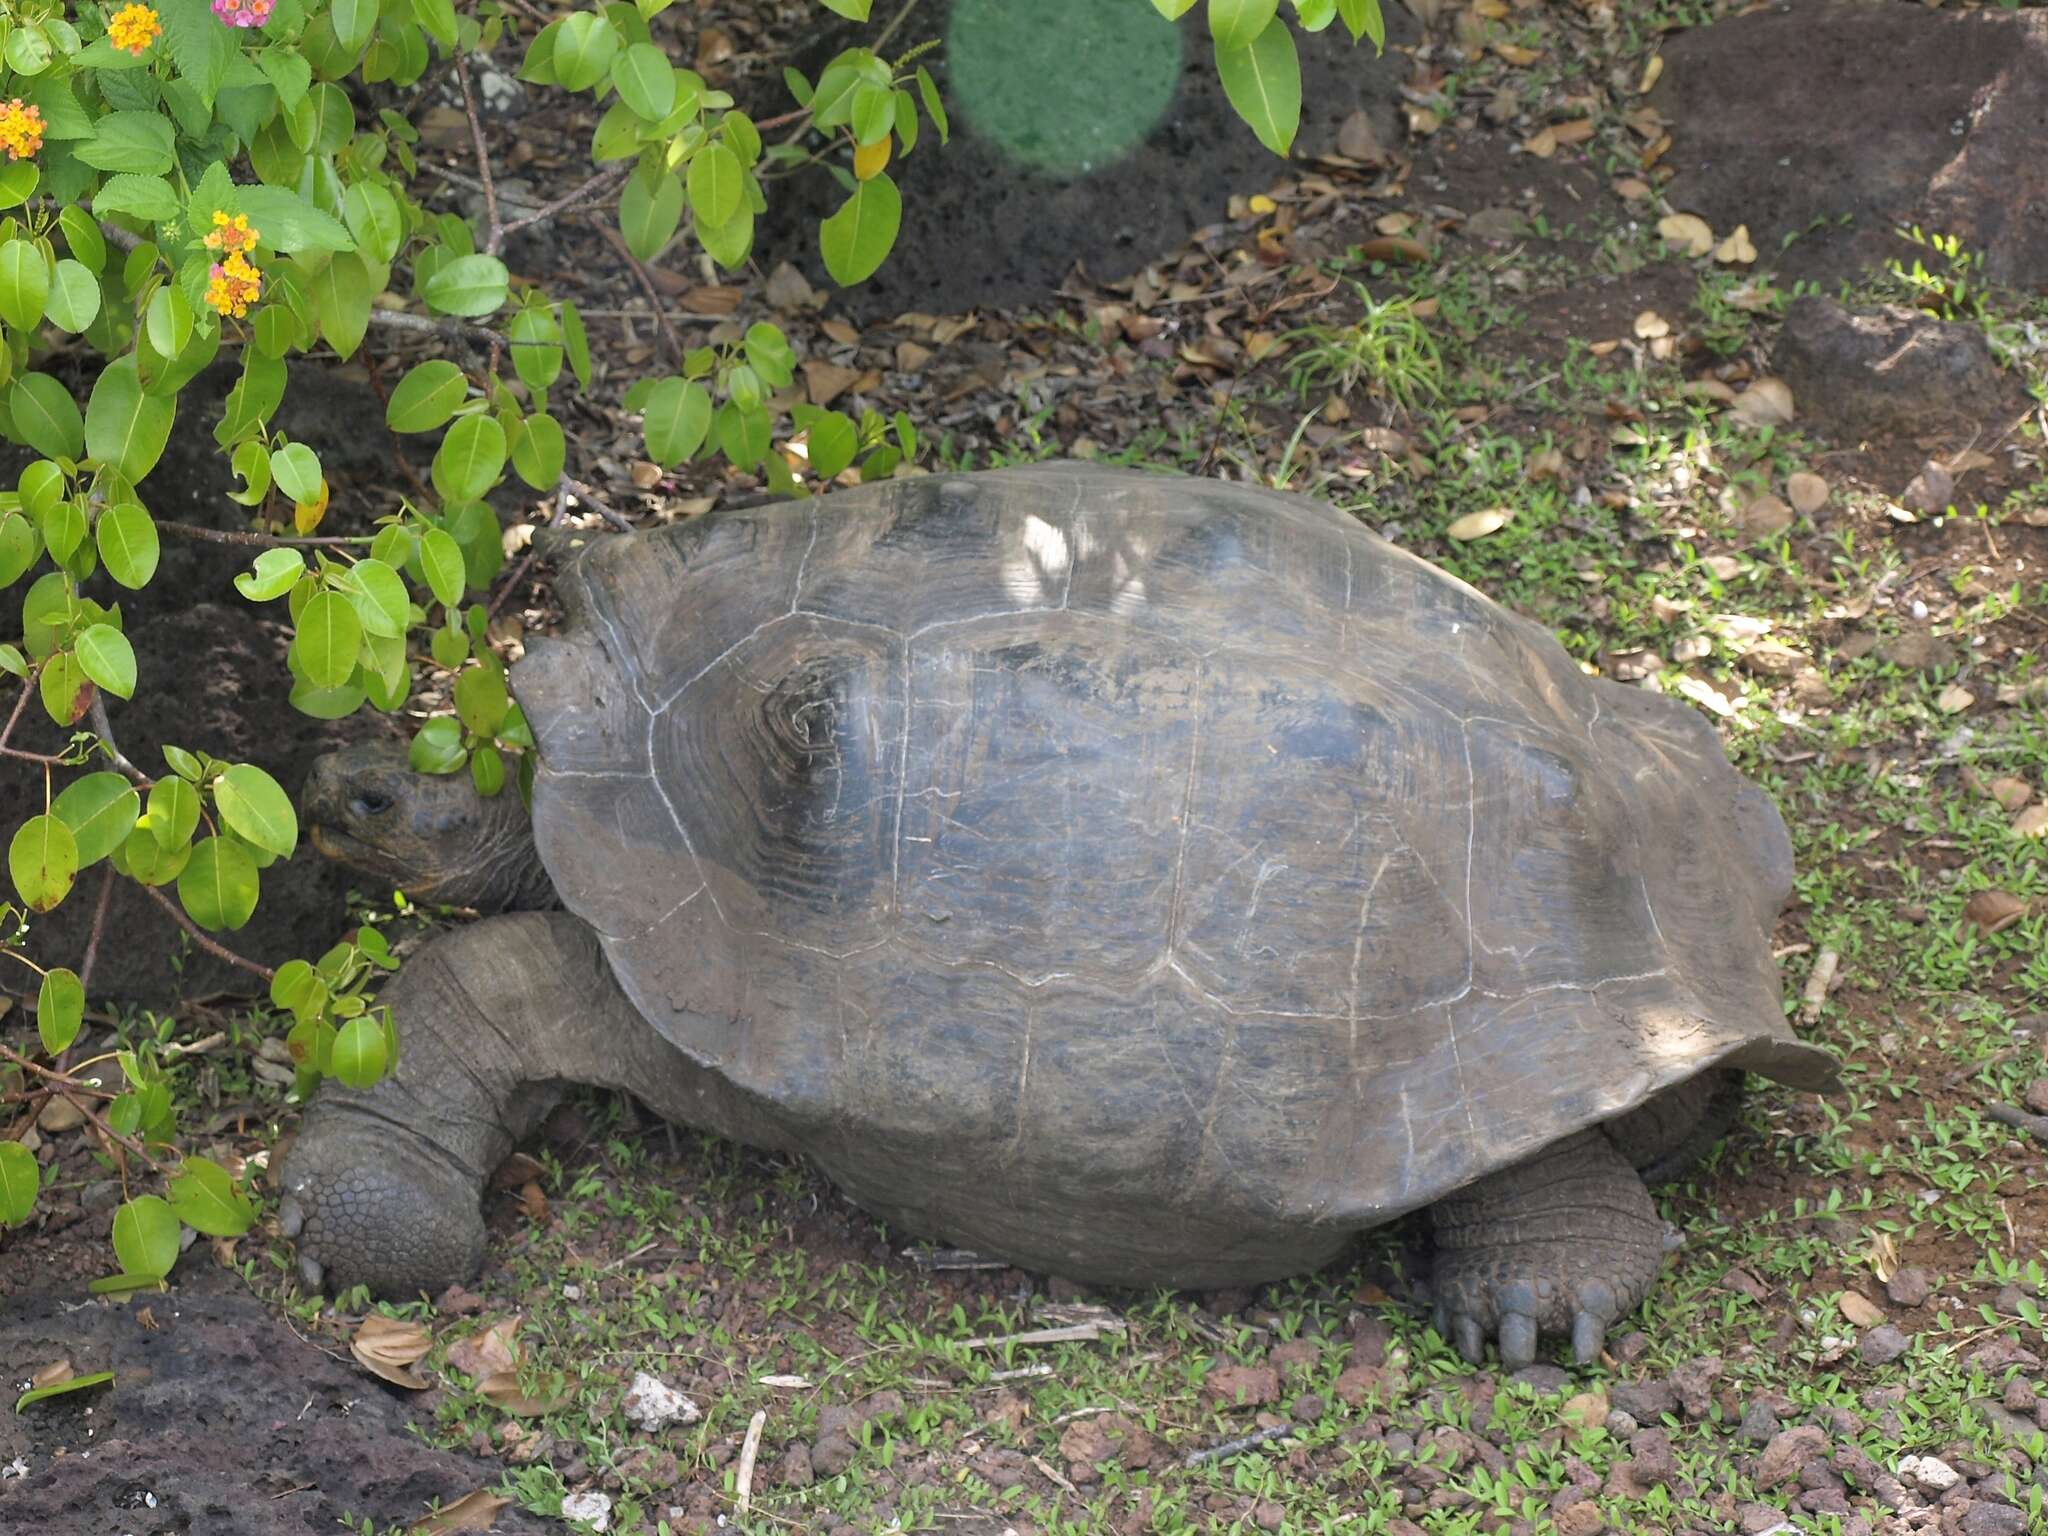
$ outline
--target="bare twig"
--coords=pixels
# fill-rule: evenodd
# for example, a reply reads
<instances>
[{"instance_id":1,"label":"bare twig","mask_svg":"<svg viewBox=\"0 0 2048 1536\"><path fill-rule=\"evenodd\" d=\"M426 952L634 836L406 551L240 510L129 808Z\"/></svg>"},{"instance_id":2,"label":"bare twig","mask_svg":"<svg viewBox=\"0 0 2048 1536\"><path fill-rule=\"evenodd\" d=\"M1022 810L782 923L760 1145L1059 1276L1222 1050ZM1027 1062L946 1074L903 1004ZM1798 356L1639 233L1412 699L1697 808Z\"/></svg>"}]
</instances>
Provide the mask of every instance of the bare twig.
<instances>
[{"instance_id":1,"label":"bare twig","mask_svg":"<svg viewBox=\"0 0 2048 1536\"><path fill-rule=\"evenodd\" d=\"M1213 1447L1192 1452L1184 1460L1184 1465L1191 1467L1213 1460L1229 1457L1297 1432L1295 1426L1290 1423L1261 1429L1251 1434L1228 1441Z\"/></svg>"},{"instance_id":2,"label":"bare twig","mask_svg":"<svg viewBox=\"0 0 2048 1536\"><path fill-rule=\"evenodd\" d=\"M5 749L17 724L34 687L34 670L23 681L23 685L11 712L6 721L4 728L0 728L0 751Z\"/></svg>"},{"instance_id":3,"label":"bare twig","mask_svg":"<svg viewBox=\"0 0 2048 1536\"><path fill-rule=\"evenodd\" d=\"M658 325L679 363L684 359L686 349L668 317L667 308L646 267L632 252L616 229L602 220L594 220L593 224L627 262L647 297Z\"/></svg>"},{"instance_id":4,"label":"bare twig","mask_svg":"<svg viewBox=\"0 0 2048 1536\"><path fill-rule=\"evenodd\" d=\"M1999 1104L1987 1107L1984 1112L1985 1117L1995 1122L2023 1132L2044 1143L2048 1143L2048 1115L2032 1114L2009 1105Z\"/></svg>"},{"instance_id":5,"label":"bare twig","mask_svg":"<svg viewBox=\"0 0 2048 1536\"><path fill-rule=\"evenodd\" d=\"M766 1409L755 1411L749 1424L739 1460L736 1478L736 1508L739 1515L744 1518L751 1510L752 1485L760 1444L767 1416Z\"/></svg>"},{"instance_id":6,"label":"bare twig","mask_svg":"<svg viewBox=\"0 0 2048 1536\"><path fill-rule=\"evenodd\" d=\"M621 531L630 532L635 531L634 525L624 516L612 508L591 487L576 479L565 477L563 483L582 500Z\"/></svg>"},{"instance_id":7,"label":"bare twig","mask_svg":"<svg viewBox=\"0 0 2048 1536\"><path fill-rule=\"evenodd\" d=\"M158 905L206 952L226 963L268 980L275 977L274 969L248 959L222 946L205 933L174 903L154 886L141 886L146 894Z\"/></svg>"},{"instance_id":8,"label":"bare twig","mask_svg":"<svg viewBox=\"0 0 2048 1536\"><path fill-rule=\"evenodd\" d=\"M507 223L501 233L507 236L568 211L586 200L594 201L604 196L628 179L636 162L629 161L607 167L562 196Z\"/></svg>"},{"instance_id":9,"label":"bare twig","mask_svg":"<svg viewBox=\"0 0 2048 1536\"><path fill-rule=\"evenodd\" d=\"M114 1130L101 1114L87 1101L87 1095L95 1095L103 1099L114 1097L102 1089L78 1081L67 1074L47 1068L7 1046L0 1044L0 1060L5 1060L42 1079L50 1085L49 1092L66 1100L108 1141L131 1153L154 1170L162 1172L166 1166L150 1155L139 1140Z\"/></svg>"},{"instance_id":10,"label":"bare twig","mask_svg":"<svg viewBox=\"0 0 2048 1536\"><path fill-rule=\"evenodd\" d=\"M254 531L212 529L173 521L157 521L156 526L160 532L184 538L220 544L269 548L367 545L373 542L372 536L323 536L297 537L277 536Z\"/></svg>"},{"instance_id":11,"label":"bare twig","mask_svg":"<svg viewBox=\"0 0 2048 1536\"><path fill-rule=\"evenodd\" d=\"M1800 1013L1801 1020L1809 1024L1818 1020L1837 974L1840 962L1840 954L1832 948L1823 948L1816 957L1803 992Z\"/></svg>"},{"instance_id":12,"label":"bare twig","mask_svg":"<svg viewBox=\"0 0 2048 1536\"><path fill-rule=\"evenodd\" d=\"M114 871L112 862L102 865L102 876L91 931L78 971L81 990L89 994L93 972L110 902Z\"/></svg>"},{"instance_id":13,"label":"bare twig","mask_svg":"<svg viewBox=\"0 0 2048 1536\"><path fill-rule=\"evenodd\" d=\"M470 130L487 217L487 230L483 249L485 254L496 255L502 245L504 230L483 129L477 107L471 73L466 60L455 72L459 85Z\"/></svg>"},{"instance_id":14,"label":"bare twig","mask_svg":"<svg viewBox=\"0 0 2048 1536\"><path fill-rule=\"evenodd\" d=\"M135 765L121 750L115 738L102 693L96 689L90 709L90 719L102 745L117 769L140 787L145 789L153 786L154 780Z\"/></svg>"}]
</instances>

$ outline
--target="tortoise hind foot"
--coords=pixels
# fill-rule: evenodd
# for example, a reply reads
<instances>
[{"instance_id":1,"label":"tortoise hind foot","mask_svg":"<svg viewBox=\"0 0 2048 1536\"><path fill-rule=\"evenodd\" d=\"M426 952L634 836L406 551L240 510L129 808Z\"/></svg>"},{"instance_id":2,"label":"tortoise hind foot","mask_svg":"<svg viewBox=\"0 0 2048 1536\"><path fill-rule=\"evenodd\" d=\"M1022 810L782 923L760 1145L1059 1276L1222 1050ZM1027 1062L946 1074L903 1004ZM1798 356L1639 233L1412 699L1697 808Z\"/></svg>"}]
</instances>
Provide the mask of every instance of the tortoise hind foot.
<instances>
[{"instance_id":1,"label":"tortoise hind foot","mask_svg":"<svg viewBox=\"0 0 2048 1536\"><path fill-rule=\"evenodd\" d=\"M1470 1363L1481 1363L1489 1334L1496 1338L1502 1362L1512 1370L1531 1364L1543 1335L1568 1335L1581 1364L1597 1359L1608 1327L1644 1301L1661 1268L1666 1230L1638 1173L1597 1129L1568 1138L1522 1163L1487 1176L1432 1207L1436 1252L1433 1287L1438 1328Z\"/></svg>"},{"instance_id":2,"label":"tortoise hind foot","mask_svg":"<svg viewBox=\"0 0 2048 1536\"><path fill-rule=\"evenodd\" d=\"M380 1297L435 1296L451 1284L473 1279L481 1265L485 1244L480 1177L407 1131L344 1106L319 1106L312 1112L283 1165L280 1228L296 1245L301 1277L310 1290L340 1293L360 1283Z\"/></svg>"}]
</instances>

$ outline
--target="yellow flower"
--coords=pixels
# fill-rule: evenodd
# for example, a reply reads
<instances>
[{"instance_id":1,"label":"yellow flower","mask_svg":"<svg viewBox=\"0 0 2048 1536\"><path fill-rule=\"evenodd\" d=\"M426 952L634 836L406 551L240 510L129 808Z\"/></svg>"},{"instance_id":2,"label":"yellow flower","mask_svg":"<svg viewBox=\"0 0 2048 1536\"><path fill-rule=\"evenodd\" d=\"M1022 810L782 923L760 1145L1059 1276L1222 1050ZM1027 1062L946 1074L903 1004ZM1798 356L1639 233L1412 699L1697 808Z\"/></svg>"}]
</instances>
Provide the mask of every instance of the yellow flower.
<instances>
[{"instance_id":1,"label":"yellow flower","mask_svg":"<svg viewBox=\"0 0 2048 1536\"><path fill-rule=\"evenodd\" d=\"M115 48L140 57L162 31L160 18L155 10L140 4L129 4L114 15L109 26L108 39Z\"/></svg>"},{"instance_id":2,"label":"yellow flower","mask_svg":"<svg viewBox=\"0 0 2048 1536\"><path fill-rule=\"evenodd\" d=\"M228 254L225 261L213 264L210 270L211 279L206 295L207 303L225 317L243 318L260 296L261 284L259 271L250 265L238 249Z\"/></svg>"},{"instance_id":3,"label":"yellow flower","mask_svg":"<svg viewBox=\"0 0 2048 1536\"><path fill-rule=\"evenodd\" d=\"M5 148L10 160L18 161L33 156L42 146L45 125L39 107L26 105L17 97L0 106L0 146Z\"/></svg>"},{"instance_id":4,"label":"yellow flower","mask_svg":"<svg viewBox=\"0 0 2048 1536\"><path fill-rule=\"evenodd\" d=\"M212 250L229 254L254 250L261 233L251 227L245 215L235 215L232 219L224 212L216 210L213 215L213 231L204 237L203 244Z\"/></svg>"}]
</instances>

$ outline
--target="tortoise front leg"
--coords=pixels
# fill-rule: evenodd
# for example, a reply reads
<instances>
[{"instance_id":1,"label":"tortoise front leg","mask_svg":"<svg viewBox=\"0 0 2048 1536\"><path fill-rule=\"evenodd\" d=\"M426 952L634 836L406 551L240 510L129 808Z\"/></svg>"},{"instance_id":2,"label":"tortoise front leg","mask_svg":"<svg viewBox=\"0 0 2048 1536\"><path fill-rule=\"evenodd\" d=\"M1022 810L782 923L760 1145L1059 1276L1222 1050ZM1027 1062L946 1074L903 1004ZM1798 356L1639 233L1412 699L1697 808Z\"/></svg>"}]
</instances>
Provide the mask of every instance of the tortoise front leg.
<instances>
[{"instance_id":1,"label":"tortoise front leg","mask_svg":"<svg viewBox=\"0 0 2048 1536\"><path fill-rule=\"evenodd\" d=\"M1640 1306L1659 1273L1665 1248L1665 1228L1636 1169L1597 1128L1561 1141L1531 1159L1483 1178L1432 1207L1436 1248L1434 1287L1438 1328L1470 1363L1481 1363L1487 1336L1496 1335L1502 1362L1512 1370L1533 1363L1541 1334L1568 1334L1580 1364L1597 1358L1608 1327Z\"/></svg>"}]
</instances>

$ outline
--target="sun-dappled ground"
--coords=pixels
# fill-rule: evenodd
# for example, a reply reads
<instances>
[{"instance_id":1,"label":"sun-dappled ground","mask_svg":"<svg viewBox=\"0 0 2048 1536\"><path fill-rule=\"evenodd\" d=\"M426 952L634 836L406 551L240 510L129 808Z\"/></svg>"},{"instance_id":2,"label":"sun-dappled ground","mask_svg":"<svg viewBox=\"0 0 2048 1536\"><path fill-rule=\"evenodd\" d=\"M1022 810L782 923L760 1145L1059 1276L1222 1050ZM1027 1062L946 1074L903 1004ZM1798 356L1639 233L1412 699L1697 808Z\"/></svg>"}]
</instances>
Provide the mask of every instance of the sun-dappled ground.
<instances>
[{"instance_id":1,"label":"sun-dappled ground","mask_svg":"<svg viewBox=\"0 0 2048 1536\"><path fill-rule=\"evenodd\" d=\"M1800 876L1777 933L1788 1014L1842 1059L1843 1092L1825 1100L1759 1084L1740 1127L1694 1176L1657 1194L1683 1239L1657 1292L1592 1369L1472 1370L1429 1329L1407 1227L1373 1235L1353 1266L1250 1293L1103 1295L918 1249L853 1209L808 1168L660 1126L618 1099L578 1098L495 1186L492 1263L474 1289L387 1314L380 1363L418 1371L417 1423L474 1481L371 1490L367 1530L405 1530L428 1498L603 1520L612 1531L1283 1532L1467 1536L1799 1530L2005 1536L2048 1529L2043 1499L2048 1210L2048 743L2043 570L2048 554L2048 301L1983 277L1982 247L1930 229L1821 278L1795 279L1801 245L1659 202L1659 166L1688 163L1685 134L1652 105L1666 47L1716 6L1543 7L1430 5L1435 43L1413 56L1404 134L1217 194L1218 221L1133 277L1018 309L852 324L787 268L742 285L663 277L690 328L771 306L803 341L809 397L914 413L936 468L1080 455L1253 480L1319 495L1553 629L1584 667L1683 697L1714 719L1738 765L1771 790L1793 831ZM647 521L694 515L751 487L642 465L618 393L661 346L630 277L615 270L617 387L575 425L617 507ZM75 1134L62 1154L65 1224L0 1245L0 1294L97 1271L105 1182ZM1816 299L1910 308L1918 344L1975 371L1889 384L1896 420L1866 431L1872 386ZM239 1023L191 1075L223 1143L257 1157L286 1119ZM330 1351L357 1334L369 1309L297 1297L284 1245L253 1237L222 1256ZM36 1462L84 1435L85 1420L50 1413L0 1444L32 1472L8 1499L34 1498ZM494 632L508 651L553 619L543 570ZM691 1400L653 1429L642 1373Z\"/></svg>"}]
</instances>

